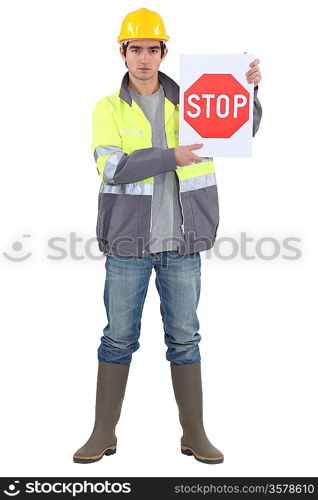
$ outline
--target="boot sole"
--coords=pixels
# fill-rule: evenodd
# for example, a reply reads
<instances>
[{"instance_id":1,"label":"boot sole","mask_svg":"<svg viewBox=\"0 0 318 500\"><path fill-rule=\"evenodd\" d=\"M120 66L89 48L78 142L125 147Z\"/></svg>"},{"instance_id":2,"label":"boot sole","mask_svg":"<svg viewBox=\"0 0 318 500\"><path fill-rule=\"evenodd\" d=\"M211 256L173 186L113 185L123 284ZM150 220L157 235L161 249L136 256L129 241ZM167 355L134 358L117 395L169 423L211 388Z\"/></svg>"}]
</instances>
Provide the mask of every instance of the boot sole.
<instances>
[{"instance_id":1,"label":"boot sole","mask_svg":"<svg viewBox=\"0 0 318 500\"><path fill-rule=\"evenodd\" d=\"M200 462L208 464L214 464L223 463L224 459L224 457L216 457L215 459L201 456L196 454L192 449L188 447L182 446L181 449L181 453L188 456L194 456L195 459Z\"/></svg>"},{"instance_id":2,"label":"boot sole","mask_svg":"<svg viewBox=\"0 0 318 500\"><path fill-rule=\"evenodd\" d=\"M101 454L96 456L90 457L85 458L74 455L73 457L73 461L76 463L91 463L96 462L102 459L104 455L108 456L116 453L116 446L110 446L112 447L107 447Z\"/></svg>"}]
</instances>

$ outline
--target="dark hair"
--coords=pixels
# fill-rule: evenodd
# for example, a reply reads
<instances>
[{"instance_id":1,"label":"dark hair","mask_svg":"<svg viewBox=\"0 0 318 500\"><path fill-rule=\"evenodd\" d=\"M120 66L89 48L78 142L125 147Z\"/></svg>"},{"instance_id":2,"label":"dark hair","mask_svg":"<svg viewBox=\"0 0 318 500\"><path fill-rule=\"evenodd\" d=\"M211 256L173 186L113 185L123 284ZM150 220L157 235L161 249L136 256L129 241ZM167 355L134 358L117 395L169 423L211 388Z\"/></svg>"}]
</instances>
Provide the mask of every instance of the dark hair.
<instances>
[{"instance_id":1,"label":"dark hair","mask_svg":"<svg viewBox=\"0 0 318 500\"><path fill-rule=\"evenodd\" d=\"M161 55L161 59L164 55L164 51L166 47L165 43L161 40L160 39ZM126 58L127 49L129 42L123 42L122 45L124 55ZM125 66L128 67L127 64L126 60L125 62Z\"/></svg>"}]
</instances>

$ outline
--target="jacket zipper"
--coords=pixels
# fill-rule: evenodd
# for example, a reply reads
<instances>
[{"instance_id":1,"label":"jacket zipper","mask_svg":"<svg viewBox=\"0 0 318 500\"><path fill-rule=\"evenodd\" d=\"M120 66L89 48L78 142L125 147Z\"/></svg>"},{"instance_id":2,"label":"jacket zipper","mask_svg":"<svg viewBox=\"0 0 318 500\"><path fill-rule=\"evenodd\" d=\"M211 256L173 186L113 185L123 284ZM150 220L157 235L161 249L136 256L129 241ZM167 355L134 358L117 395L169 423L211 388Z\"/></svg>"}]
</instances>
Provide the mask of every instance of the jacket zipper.
<instances>
[{"instance_id":1,"label":"jacket zipper","mask_svg":"<svg viewBox=\"0 0 318 500\"><path fill-rule=\"evenodd\" d=\"M180 180L176 172L175 170L175 172L178 182L178 191L179 199L182 215L182 220L181 229L182 235L185 235L184 226L184 215L183 206L181 200L181 191ZM179 132L179 130L174 130L175 137ZM169 118L170 120L170 118L174 112L175 111L173 111Z\"/></svg>"},{"instance_id":2,"label":"jacket zipper","mask_svg":"<svg viewBox=\"0 0 318 500\"><path fill-rule=\"evenodd\" d=\"M153 193L150 195L152 196L151 200L151 204L150 219L150 233L152 229L152 211L153 197ZM154 182L153 184L153 190L154 188Z\"/></svg>"},{"instance_id":3,"label":"jacket zipper","mask_svg":"<svg viewBox=\"0 0 318 500\"><path fill-rule=\"evenodd\" d=\"M183 206L181 200L181 190L180 181L178 176L176 172L174 173L176 174L178 181L178 188L179 200L181 208L182 216L182 220L181 229L182 235L185 235L184 228L184 215Z\"/></svg>"}]
</instances>

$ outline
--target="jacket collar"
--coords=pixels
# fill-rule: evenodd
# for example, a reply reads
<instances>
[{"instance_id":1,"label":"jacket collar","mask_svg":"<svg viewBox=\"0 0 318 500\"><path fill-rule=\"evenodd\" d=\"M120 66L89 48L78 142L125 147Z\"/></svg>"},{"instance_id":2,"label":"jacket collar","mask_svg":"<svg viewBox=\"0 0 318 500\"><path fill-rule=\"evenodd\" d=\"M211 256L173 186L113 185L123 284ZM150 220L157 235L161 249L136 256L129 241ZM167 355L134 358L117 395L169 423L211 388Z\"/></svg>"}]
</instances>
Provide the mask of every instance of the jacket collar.
<instances>
[{"instance_id":1,"label":"jacket collar","mask_svg":"<svg viewBox=\"0 0 318 500\"><path fill-rule=\"evenodd\" d=\"M173 80L165 74L159 71L158 72L158 78L161 83L163 87L164 93L168 100L169 100L176 106L179 102L179 85ZM128 86L129 78L129 72L127 71L124 76L122 82L119 94L119 97L129 104L131 107L132 103L132 99L129 90Z\"/></svg>"}]
</instances>

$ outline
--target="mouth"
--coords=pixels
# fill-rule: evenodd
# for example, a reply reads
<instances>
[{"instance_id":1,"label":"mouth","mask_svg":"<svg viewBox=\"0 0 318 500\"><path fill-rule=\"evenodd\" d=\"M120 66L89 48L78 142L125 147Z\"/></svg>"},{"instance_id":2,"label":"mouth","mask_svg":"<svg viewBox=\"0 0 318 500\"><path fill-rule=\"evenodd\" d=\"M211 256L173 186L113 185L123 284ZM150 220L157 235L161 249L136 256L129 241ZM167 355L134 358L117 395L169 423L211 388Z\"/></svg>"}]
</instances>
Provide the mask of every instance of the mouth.
<instances>
[{"instance_id":1,"label":"mouth","mask_svg":"<svg viewBox=\"0 0 318 500\"><path fill-rule=\"evenodd\" d=\"M150 68L139 68L140 71L145 71L143 72L150 71Z\"/></svg>"}]
</instances>

